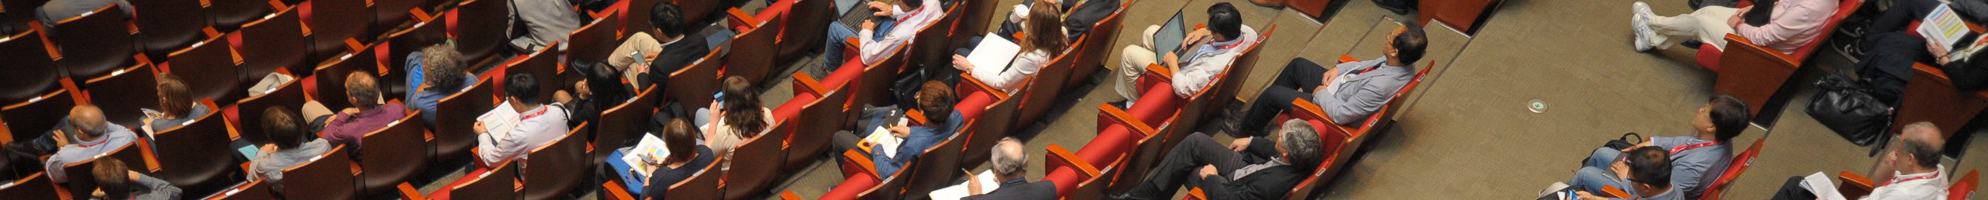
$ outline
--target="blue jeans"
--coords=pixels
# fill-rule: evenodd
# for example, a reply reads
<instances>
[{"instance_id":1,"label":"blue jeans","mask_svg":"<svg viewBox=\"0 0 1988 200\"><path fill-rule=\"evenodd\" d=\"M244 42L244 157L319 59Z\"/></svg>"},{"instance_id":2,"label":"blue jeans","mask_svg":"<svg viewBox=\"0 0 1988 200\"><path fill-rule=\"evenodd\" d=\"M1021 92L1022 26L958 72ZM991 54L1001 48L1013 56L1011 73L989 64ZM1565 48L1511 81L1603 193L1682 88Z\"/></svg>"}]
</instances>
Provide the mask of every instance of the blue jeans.
<instances>
[{"instance_id":1,"label":"blue jeans","mask_svg":"<svg viewBox=\"0 0 1988 200\"><path fill-rule=\"evenodd\" d=\"M822 56L824 60L821 68L823 73L816 74L816 78L821 78L837 70L840 66L846 62L842 56L846 44L844 39L858 36L858 32L853 29L849 25L836 21L829 26L827 39ZM896 23L896 19L884 19L877 22L877 26L874 32L873 40L880 40L885 37Z\"/></svg>"},{"instance_id":2,"label":"blue jeans","mask_svg":"<svg viewBox=\"0 0 1988 200\"><path fill-rule=\"evenodd\" d=\"M1634 193L1634 187L1629 187L1629 182L1621 178L1615 176L1615 174L1609 170L1610 165L1620 156L1621 151L1615 149L1605 148L1596 148L1589 158L1583 161L1583 165L1572 179L1567 182L1570 187L1585 191L1597 192L1601 190L1604 185L1613 187L1624 190L1626 192Z\"/></svg>"}]
</instances>

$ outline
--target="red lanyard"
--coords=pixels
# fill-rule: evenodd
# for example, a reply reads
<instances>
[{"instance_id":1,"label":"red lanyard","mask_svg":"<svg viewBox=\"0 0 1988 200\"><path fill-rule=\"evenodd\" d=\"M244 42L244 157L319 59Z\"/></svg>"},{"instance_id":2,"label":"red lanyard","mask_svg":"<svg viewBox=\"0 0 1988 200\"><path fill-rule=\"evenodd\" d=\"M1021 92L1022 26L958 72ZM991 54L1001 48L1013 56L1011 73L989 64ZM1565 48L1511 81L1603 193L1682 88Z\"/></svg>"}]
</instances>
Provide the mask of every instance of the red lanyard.
<instances>
[{"instance_id":1,"label":"red lanyard","mask_svg":"<svg viewBox=\"0 0 1988 200\"><path fill-rule=\"evenodd\" d=\"M106 138L100 138L108 135L99 135L98 141L89 143L78 143L77 145L84 148L88 148L94 146L103 144L107 142L109 140Z\"/></svg>"},{"instance_id":2,"label":"red lanyard","mask_svg":"<svg viewBox=\"0 0 1988 200\"><path fill-rule=\"evenodd\" d=\"M896 26L897 25L901 25L901 24L906 22L924 13L925 12L919 12L925 10L926 8L922 6L921 7L915 10L913 10L911 14L899 19L894 23L893 28L894 30Z\"/></svg>"},{"instance_id":3,"label":"red lanyard","mask_svg":"<svg viewBox=\"0 0 1988 200\"><path fill-rule=\"evenodd\" d=\"M1931 174L1927 175L1910 177L1901 178L1897 178L1878 186L1880 187L1889 185L1901 182L1913 181L1930 179L1939 177L1940 173L1941 172L1935 171Z\"/></svg>"},{"instance_id":4,"label":"red lanyard","mask_svg":"<svg viewBox=\"0 0 1988 200\"><path fill-rule=\"evenodd\" d=\"M542 105L541 108L537 109L538 111L533 113L524 115L520 117L520 121L528 120L530 119L544 114L548 109L545 109Z\"/></svg>"},{"instance_id":5,"label":"red lanyard","mask_svg":"<svg viewBox=\"0 0 1988 200\"><path fill-rule=\"evenodd\" d=\"M1702 143L1698 143L1675 147L1669 151L1672 154L1676 154L1680 152L1685 151L1716 145L1719 144L1716 142L1706 142Z\"/></svg>"}]
</instances>

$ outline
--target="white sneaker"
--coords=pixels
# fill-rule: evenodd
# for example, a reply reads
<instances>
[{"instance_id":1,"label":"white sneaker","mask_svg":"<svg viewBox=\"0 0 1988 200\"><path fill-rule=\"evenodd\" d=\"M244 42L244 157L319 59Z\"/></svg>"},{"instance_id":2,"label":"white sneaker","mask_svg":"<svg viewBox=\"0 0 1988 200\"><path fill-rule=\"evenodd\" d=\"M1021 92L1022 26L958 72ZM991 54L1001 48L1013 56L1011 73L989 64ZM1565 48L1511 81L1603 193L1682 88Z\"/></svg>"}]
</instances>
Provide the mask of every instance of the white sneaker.
<instances>
[{"instance_id":1,"label":"white sneaker","mask_svg":"<svg viewBox=\"0 0 1988 200\"><path fill-rule=\"evenodd\" d=\"M1647 4L1641 1L1632 3L1632 29L1635 35L1634 47L1636 51L1640 52L1647 51L1656 45L1654 41L1656 34L1649 24L1649 17L1654 15Z\"/></svg>"}]
</instances>

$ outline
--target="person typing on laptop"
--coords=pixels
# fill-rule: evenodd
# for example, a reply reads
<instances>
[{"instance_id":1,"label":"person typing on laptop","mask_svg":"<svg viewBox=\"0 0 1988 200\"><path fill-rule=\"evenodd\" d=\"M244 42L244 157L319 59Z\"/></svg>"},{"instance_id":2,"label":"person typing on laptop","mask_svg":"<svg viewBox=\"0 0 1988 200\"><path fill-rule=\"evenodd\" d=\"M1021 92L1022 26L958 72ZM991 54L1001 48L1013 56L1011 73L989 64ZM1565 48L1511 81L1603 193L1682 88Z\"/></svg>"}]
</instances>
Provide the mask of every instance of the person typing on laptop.
<instances>
[{"instance_id":1,"label":"person typing on laptop","mask_svg":"<svg viewBox=\"0 0 1988 200\"><path fill-rule=\"evenodd\" d=\"M832 23L828 29L822 65L820 73L815 73L816 78L820 78L844 65L843 50L846 38L858 38L859 57L864 65L875 64L913 38L918 30L943 17L943 7L938 0L899 0L901 7L875 1L868 2L866 6L874 11L872 18L863 22L860 29L852 30L850 26L838 21Z\"/></svg>"},{"instance_id":2,"label":"person typing on laptop","mask_svg":"<svg viewBox=\"0 0 1988 200\"><path fill-rule=\"evenodd\" d=\"M1136 80L1144 72L1147 65L1160 64L1173 72L1173 92L1180 97L1185 98L1199 92L1218 74L1226 70L1232 60L1244 51L1248 44L1253 44L1259 40L1256 31L1243 23L1242 17L1233 5L1225 2L1215 4L1207 9L1208 16L1207 29L1197 29L1179 38L1164 38L1168 33L1162 33L1163 26L1149 26L1144 32L1143 47L1139 45L1129 45L1124 48L1116 89L1125 100L1121 107L1129 107L1131 102L1136 102L1141 95ZM1179 13L1169 22L1168 27L1185 28L1180 26Z\"/></svg>"}]
</instances>

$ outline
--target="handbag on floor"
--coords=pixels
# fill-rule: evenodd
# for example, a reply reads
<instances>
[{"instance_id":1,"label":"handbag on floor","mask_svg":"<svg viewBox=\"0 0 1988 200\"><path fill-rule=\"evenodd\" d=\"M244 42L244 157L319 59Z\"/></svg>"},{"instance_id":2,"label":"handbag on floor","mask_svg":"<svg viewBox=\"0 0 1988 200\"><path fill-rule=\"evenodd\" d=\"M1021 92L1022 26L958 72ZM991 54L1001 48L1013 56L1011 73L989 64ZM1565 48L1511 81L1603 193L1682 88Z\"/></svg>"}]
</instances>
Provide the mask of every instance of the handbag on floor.
<instances>
[{"instance_id":1,"label":"handbag on floor","mask_svg":"<svg viewBox=\"0 0 1988 200\"><path fill-rule=\"evenodd\" d=\"M1824 76L1815 85L1822 90L1814 95L1805 110L1811 117L1857 146L1868 146L1883 140L1884 132L1891 126L1893 106L1879 101L1871 92L1871 86L1841 74L1832 73Z\"/></svg>"}]
</instances>

